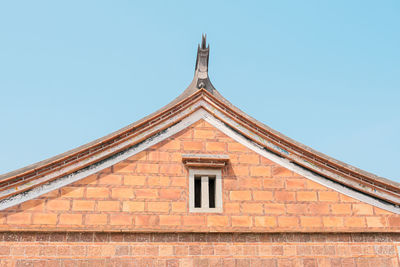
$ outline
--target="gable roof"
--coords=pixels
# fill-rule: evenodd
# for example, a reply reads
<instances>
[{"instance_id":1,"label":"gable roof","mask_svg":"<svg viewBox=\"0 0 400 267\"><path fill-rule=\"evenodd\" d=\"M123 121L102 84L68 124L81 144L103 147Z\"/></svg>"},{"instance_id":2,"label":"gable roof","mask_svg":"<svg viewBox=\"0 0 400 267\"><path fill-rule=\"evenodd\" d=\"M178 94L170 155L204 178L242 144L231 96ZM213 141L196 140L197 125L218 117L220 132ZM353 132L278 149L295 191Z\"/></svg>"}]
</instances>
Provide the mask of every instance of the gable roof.
<instances>
[{"instance_id":1,"label":"gable roof","mask_svg":"<svg viewBox=\"0 0 400 267\"><path fill-rule=\"evenodd\" d=\"M208 75L209 48L206 44L205 36L203 36L202 43L198 48L194 79L186 90L170 103L153 113L140 120L104 137L51 158L5 174L0 175L0 209L28 200L26 196L31 191L37 190L29 199L45 191L39 190L40 186L53 183L47 190L48 192L57 181L59 187L67 182L61 178L74 177L70 182L85 177L100 167L104 168L116 160L118 155L135 153L140 145L154 143L160 133L180 123L182 124L176 130L185 125L184 120L200 110L206 111L206 116L212 115L225 125L260 148L271 153L297 167L339 185L372 198L384 204L397 210L400 203L400 184L367 172L332 158L300 143L274 130L246 114L226 100L213 86Z\"/></svg>"}]
</instances>

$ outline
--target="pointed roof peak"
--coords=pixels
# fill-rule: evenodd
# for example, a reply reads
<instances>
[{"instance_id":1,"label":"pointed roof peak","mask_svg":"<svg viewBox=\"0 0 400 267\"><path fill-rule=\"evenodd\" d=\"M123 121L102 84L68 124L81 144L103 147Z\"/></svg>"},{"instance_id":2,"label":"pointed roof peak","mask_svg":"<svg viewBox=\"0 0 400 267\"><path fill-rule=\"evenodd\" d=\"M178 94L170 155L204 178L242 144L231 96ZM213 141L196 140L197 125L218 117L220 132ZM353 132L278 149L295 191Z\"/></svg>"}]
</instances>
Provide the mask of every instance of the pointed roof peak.
<instances>
[{"instance_id":1,"label":"pointed roof peak","mask_svg":"<svg viewBox=\"0 0 400 267\"><path fill-rule=\"evenodd\" d=\"M202 34L202 39L201 44L198 45L197 57L196 61L195 70L194 84L197 89L199 89L203 88L212 93L215 89L211 83L209 79L208 72L209 54L210 48L209 50L209 45L207 45L206 38L206 34Z\"/></svg>"}]
</instances>

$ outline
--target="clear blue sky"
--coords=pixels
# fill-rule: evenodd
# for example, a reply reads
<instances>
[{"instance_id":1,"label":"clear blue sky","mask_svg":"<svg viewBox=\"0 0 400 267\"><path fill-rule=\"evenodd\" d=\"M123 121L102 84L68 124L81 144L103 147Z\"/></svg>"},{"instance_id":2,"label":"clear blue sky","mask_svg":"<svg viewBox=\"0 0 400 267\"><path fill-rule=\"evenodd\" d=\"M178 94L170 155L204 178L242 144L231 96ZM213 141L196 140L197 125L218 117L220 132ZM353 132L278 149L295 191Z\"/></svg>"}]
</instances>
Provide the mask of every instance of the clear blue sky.
<instances>
[{"instance_id":1,"label":"clear blue sky","mask_svg":"<svg viewBox=\"0 0 400 267\"><path fill-rule=\"evenodd\" d=\"M103 136L135 121L165 105L183 91L192 80L197 46L203 32L207 33L211 49L210 62L210 76L215 87L230 101L253 117L292 138L335 158L381 176L400 182L399 162L400 134L400 1L361 1L245 1L168 1L1 1L0 6L0 173L4 173L53 156Z\"/></svg>"}]
</instances>

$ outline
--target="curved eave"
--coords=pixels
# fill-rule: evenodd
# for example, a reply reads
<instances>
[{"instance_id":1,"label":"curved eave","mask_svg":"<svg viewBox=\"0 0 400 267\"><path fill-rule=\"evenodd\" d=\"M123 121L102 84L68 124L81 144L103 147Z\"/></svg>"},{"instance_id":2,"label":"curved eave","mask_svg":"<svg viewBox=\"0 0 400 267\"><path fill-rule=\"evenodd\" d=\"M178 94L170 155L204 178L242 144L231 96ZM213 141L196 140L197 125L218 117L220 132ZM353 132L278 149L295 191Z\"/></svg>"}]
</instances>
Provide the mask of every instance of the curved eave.
<instances>
[{"instance_id":1,"label":"curved eave","mask_svg":"<svg viewBox=\"0 0 400 267\"><path fill-rule=\"evenodd\" d=\"M107 157L119 152L125 148L111 149L134 135L143 134L161 121L169 119L170 114L176 114L185 109L190 104L201 98L208 101L214 108L238 123L238 131L243 130L242 134L246 136L246 130L262 137L270 143L269 147L255 139L251 141L307 169L330 179L336 182L395 205L400 205L400 184L369 173L329 157L289 138L252 118L233 105L221 95L211 86L212 90L196 89L196 76L191 84L183 93L170 103L157 111L142 119L109 135L54 157L0 176L0 191L31 182L45 176L51 176L56 179L79 169L72 167L78 162L87 161L87 166L103 159L95 156L101 152L108 151ZM24 189L16 190L2 198L18 194L41 184L33 182L31 187L24 186ZM252 134L246 137L252 139ZM68 172L63 170L68 168Z\"/></svg>"},{"instance_id":2,"label":"curved eave","mask_svg":"<svg viewBox=\"0 0 400 267\"><path fill-rule=\"evenodd\" d=\"M0 175L0 191L4 184L17 179L21 179L25 180L26 178L30 179L43 173L47 174L51 171L55 170L58 167L64 166L87 155L91 155L97 152L93 150L100 146L106 147L115 143L117 139L124 138L124 135L132 134L148 123L162 116L175 109L180 105L196 96L197 91L193 86L189 86L184 92L168 104L149 115L131 124L112 133L76 148L55 156L19 169Z\"/></svg>"},{"instance_id":3,"label":"curved eave","mask_svg":"<svg viewBox=\"0 0 400 267\"><path fill-rule=\"evenodd\" d=\"M295 154L314 165L319 166L344 177L358 181L363 185L372 187L373 190L380 190L382 189L397 196L400 196L400 183L387 179L365 171L348 164L335 159L313 149L288 137L251 117L224 98L216 89L214 93L215 98L221 102L221 104L232 110L235 115L239 115L240 120L246 124L247 122L247 127L252 129L268 138L277 146L281 149L283 149L283 152L278 150L275 152L284 157L288 157L287 152ZM301 166L308 168L307 166L300 161L292 160ZM357 190L366 191L361 188L353 188ZM393 204L399 205L399 202ZM311 171L316 171L315 169Z\"/></svg>"}]
</instances>

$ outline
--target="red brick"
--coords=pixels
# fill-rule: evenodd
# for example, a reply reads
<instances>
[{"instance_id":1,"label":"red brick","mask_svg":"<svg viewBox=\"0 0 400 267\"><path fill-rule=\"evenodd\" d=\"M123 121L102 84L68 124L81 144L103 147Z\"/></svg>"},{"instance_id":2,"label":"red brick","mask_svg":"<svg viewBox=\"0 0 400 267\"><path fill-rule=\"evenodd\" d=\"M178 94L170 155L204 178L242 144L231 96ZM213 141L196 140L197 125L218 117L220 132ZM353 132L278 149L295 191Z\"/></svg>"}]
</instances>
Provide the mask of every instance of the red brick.
<instances>
[{"instance_id":1,"label":"red brick","mask_svg":"<svg viewBox=\"0 0 400 267\"><path fill-rule=\"evenodd\" d=\"M207 225L205 223L206 220L205 216L184 216L183 219L183 225L194 226L203 226Z\"/></svg>"},{"instance_id":2,"label":"red brick","mask_svg":"<svg viewBox=\"0 0 400 267\"><path fill-rule=\"evenodd\" d=\"M273 196L273 192L271 191L253 191L253 199L257 201L269 201L274 199Z\"/></svg>"},{"instance_id":3,"label":"red brick","mask_svg":"<svg viewBox=\"0 0 400 267\"><path fill-rule=\"evenodd\" d=\"M181 225L181 216L173 215L159 215L160 225Z\"/></svg>"},{"instance_id":4,"label":"red brick","mask_svg":"<svg viewBox=\"0 0 400 267\"><path fill-rule=\"evenodd\" d=\"M144 211L144 202L126 201L124 201L122 210L125 212L135 212Z\"/></svg>"},{"instance_id":5,"label":"red brick","mask_svg":"<svg viewBox=\"0 0 400 267\"><path fill-rule=\"evenodd\" d=\"M147 182L149 187L154 187L165 186L163 187L169 186L170 180L170 178L169 177L161 176L151 176L153 177L148 177Z\"/></svg>"},{"instance_id":6,"label":"red brick","mask_svg":"<svg viewBox=\"0 0 400 267\"><path fill-rule=\"evenodd\" d=\"M386 218L384 217L380 217L377 216L373 217L366 217L367 226L370 227L387 227Z\"/></svg>"},{"instance_id":7,"label":"red brick","mask_svg":"<svg viewBox=\"0 0 400 267\"><path fill-rule=\"evenodd\" d=\"M163 246L159 246L159 256L172 256L174 255L173 250L174 246L170 245L161 245Z\"/></svg>"},{"instance_id":8,"label":"red brick","mask_svg":"<svg viewBox=\"0 0 400 267\"><path fill-rule=\"evenodd\" d=\"M228 216L207 216L207 225L212 227L213 226L228 226L228 221L229 223Z\"/></svg>"},{"instance_id":9,"label":"red brick","mask_svg":"<svg viewBox=\"0 0 400 267\"><path fill-rule=\"evenodd\" d=\"M299 226L298 219L297 217L289 217L281 216L279 217L278 218L278 225L281 227L285 228L289 228L298 227Z\"/></svg>"},{"instance_id":10,"label":"red brick","mask_svg":"<svg viewBox=\"0 0 400 267\"><path fill-rule=\"evenodd\" d=\"M239 181L238 187L245 188L251 188L249 189L256 188L262 188L262 186L263 180L259 178L255 178L243 177L245 178L240 178Z\"/></svg>"},{"instance_id":11,"label":"red brick","mask_svg":"<svg viewBox=\"0 0 400 267\"><path fill-rule=\"evenodd\" d=\"M259 164L260 160L260 156L256 154L241 154L239 157L239 162L243 164L243 163L254 164Z\"/></svg>"},{"instance_id":12,"label":"red brick","mask_svg":"<svg viewBox=\"0 0 400 267\"><path fill-rule=\"evenodd\" d=\"M350 215L352 211L351 208L351 204L331 204L332 214L346 214Z\"/></svg>"},{"instance_id":13,"label":"red brick","mask_svg":"<svg viewBox=\"0 0 400 267\"><path fill-rule=\"evenodd\" d=\"M356 227L361 228L365 227L365 218L363 217L356 217L353 216L349 217L345 217L345 226L348 227Z\"/></svg>"},{"instance_id":14,"label":"red brick","mask_svg":"<svg viewBox=\"0 0 400 267\"><path fill-rule=\"evenodd\" d=\"M34 213L33 216L33 224L53 224L53 225L57 223L57 214L43 213Z\"/></svg>"},{"instance_id":15,"label":"red brick","mask_svg":"<svg viewBox=\"0 0 400 267\"><path fill-rule=\"evenodd\" d=\"M58 246L57 249L57 256L67 256L71 255L71 251L69 246Z\"/></svg>"},{"instance_id":16,"label":"red brick","mask_svg":"<svg viewBox=\"0 0 400 267\"><path fill-rule=\"evenodd\" d=\"M186 187L188 184L188 179L183 177L174 177L169 180L171 180L170 185L176 187Z\"/></svg>"},{"instance_id":17,"label":"red brick","mask_svg":"<svg viewBox=\"0 0 400 267\"><path fill-rule=\"evenodd\" d=\"M326 227L343 227L343 217L323 217L323 225Z\"/></svg>"},{"instance_id":18,"label":"red brick","mask_svg":"<svg viewBox=\"0 0 400 267\"><path fill-rule=\"evenodd\" d=\"M97 206L97 210L100 211L119 211L120 209L120 202L118 201L98 201Z\"/></svg>"},{"instance_id":19,"label":"red brick","mask_svg":"<svg viewBox=\"0 0 400 267\"><path fill-rule=\"evenodd\" d=\"M285 214L285 205L283 204L277 204L273 203L275 204L264 204L265 212L265 214Z\"/></svg>"},{"instance_id":20,"label":"red brick","mask_svg":"<svg viewBox=\"0 0 400 267\"><path fill-rule=\"evenodd\" d=\"M207 142L206 145L206 151L217 151L221 152L226 151L226 144L222 142Z\"/></svg>"},{"instance_id":21,"label":"red brick","mask_svg":"<svg viewBox=\"0 0 400 267\"><path fill-rule=\"evenodd\" d=\"M25 249L25 256L38 256L40 252L40 247L38 246L26 246Z\"/></svg>"},{"instance_id":22,"label":"red brick","mask_svg":"<svg viewBox=\"0 0 400 267\"><path fill-rule=\"evenodd\" d=\"M150 199L154 199L158 198L158 190L156 189L135 189L135 192L136 198L142 199L140 198Z\"/></svg>"},{"instance_id":23,"label":"red brick","mask_svg":"<svg viewBox=\"0 0 400 267\"><path fill-rule=\"evenodd\" d=\"M187 203L185 202L172 202L171 204L171 208L172 212L179 213L186 212L187 210Z\"/></svg>"},{"instance_id":24,"label":"red brick","mask_svg":"<svg viewBox=\"0 0 400 267\"><path fill-rule=\"evenodd\" d=\"M157 215L138 215L136 216L135 217L135 225L140 226L147 226L145 227L151 226L158 225L159 220L159 216Z\"/></svg>"},{"instance_id":25,"label":"red brick","mask_svg":"<svg viewBox=\"0 0 400 267\"><path fill-rule=\"evenodd\" d=\"M287 213L292 214L307 214L307 205L305 204L299 204L295 203L297 204L286 204L286 209Z\"/></svg>"},{"instance_id":26,"label":"red brick","mask_svg":"<svg viewBox=\"0 0 400 267\"><path fill-rule=\"evenodd\" d=\"M137 163L136 170L137 173L159 173L159 164L140 163Z\"/></svg>"},{"instance_id":27,"label":"red brick","mask_svg":"<svg viewBox=\"0 0 400 267\"><path fill-rule=\"evenodd\" d=\"M147 202L147 210L151 212L169 212L169 202Z\"/></svg>"},{"instance_id":28,"label":"red brick","mask_svg":"<svg viewBox=\"0 0 400 267\"><path fill-rule=\"evenodd\" d=\"M86 190L86 194L87 198L108 198L109 196L109 189L105 187L88 187Z\"/></svg>"},{"instance_id":29,"label":"red brick","mask_svg":"<svg viewBox=\"0 0 400 267\"><path fill-rule=\"evenodd\" d=\"M297 191L297 201L317 201L317 196L316 192L310 191Z\"/></svg>"},{"instance_id":30,"label":"red brick","mask_svg":"<svg viewBox=\"0 0 400 267\"><path fill-rule=\"evenodd\" d=\"M286 188L290 190L291 189L303 189L307 186L306 185L305 179L295 179L287 178L286 181Z\"/></svg>"},{"instance_id":31,"label":"red brick","mask_svg":"<svg viewBox=\"0 0 400 267\"><path fill-rule=\"evenodd\" d=\"M165 174L172 175L181 174L182 172L182 165L180 164L162 164L161 166L160 164L160 169L159 173L161 174Z\"/></svg>"},{"instance_id":32,"label":"red brick","mask_svg":"<svg viewBox=\"0 0 400 267\"><path fill-rule=\"evenodd\" d=\"M93 211L94 209L95 201L81 200L74 200L73 203L72 210L75 211Z\"/></svg>"},{"instance_id":33,"label":"red brick","mask_svg":"<svg viewBox=\"0 0 400 267\"><path fill-rule=\"evenodd\" d=\"M239 214L241 213L240 208L240 203L225 203L224 206L224 213L227 214Z\"/></svg>"},{"instance_id":34,"label":"red brick","mask_svg":"<svg viewBox=\"0 0 400 267\"><path fill-rule=\"evenodd\" d=\"M173 153L169 152L170 156L170 158L169 162L170 162L173 163L171 162L177 163L175 162L181 163L182 161L182 154L180 153Z\"/></svg>"},{"instance_id":35,"label":"red brick","mask_svg":"<svg viewBox=\"0 0 400 267\"><path fill-rule=\"evenodd\" d=\"M188 142L183 142L183 149L186 151L202 151L203 149L203 144L202 142L186 141Z\"/></svg>"},{"instance_id":36,"label":"red brick","mask_svg":"<svg viewBox=\"0 0 400 267\"><path fill-rule=\"evenodd\" d=\"M274 216L255 216L255 226L258 227L276 227L277 223L276 221L276 217Z\"/></svg>"},{"instance_id":37,"label":"red brick","mask_svg":"<svg viewBox=\"0 0 400 267\"><path fill-rule=\"evenodd\" d=\"M251 192L249 191L231 191L230 194L230 200L251 200Z\"/></svg>"},{"instance_id":38,"label":"red brick","mask_svg":"<svg viewBox=\"0 0 400 267\"><path fill-rule=\"evenodd\" d=\"M300 218L301 226L304 227L314 228L315 227L322 227L322 222L321 217L315 216L316 217L305 216L301 216Z\"/></svg>"},{"instance_id":39,"label":"red brick","mask_svg":"<svg viewBox=\"0 0 400 267\"><path fill-rule=\"evenodd\" d=\"M336 192L325 191L321 191L319 192L318 193L319 201L334 202L338 202L339 200L339 194Z\"/></svg>"},{"instance_id":40,"label":"red brick","mask_svg":"<svg viewBox=\"0 0 400 267\"><path fill-rule=\"evenodd\" d=\"M124 185L142 186L145 185L146 181L146 176L132 175L124 175Z\"/></svg>"},{"instance_id":41,"label":"red brick","mask_svg":"<svg viewBox=\"0 0 400 267\"><path fill-rule=\"evenodd\" d=\"M242 213L257 214L263 214L263 204L259 203L243 203L242 206Z\"/></svg>"},{"instance_id":42,"label":"red brick","mask_svg":"<svg viewBox=\"0 0 400 267\"><path fill-rule=\"evenodd\" d=\"M400 217L396 217L398 216L394 217L388 217L389 226L392 227L400 227Z\"/></svg>"},{"instance_id":43,"label":"red brick","mask_svg":"<svg viewBox=\"0 0 400 267\"><path fill-rule=\"evenodd\" d=\"M214 139L216 134L215 135L215 131L211 130L207 130L195 129L194 133L193 138L206 139Z\"/></svg>"},{"instance_id":44,"label":"red brick","mask_svg":"<svg viewBox=\"0 0 400 267\"><path fill-rule=\"evenodd\" d=\"M31 222L31 214L29 213L12 213L7 215L7 223L10 224L30 224Z\"/></svg>"},{"instance_id":45,"label":"red brick","mask_svg":"<svg viewBox=\"0 0 400 267\"><path fill-rule=\"evenodd\" d=\"M352 204L352 209L354 214L357 215L373 215L373 206L366 204Z\"/></svg>"},{"instance_id":46,"label":"red brick","mask_svg":"<svg viewBox=\"0 0 400 267\"><path fill-rule=\"evenodd\" d=\"M306 204L308 205L308 209L311 215L312 214L330 214L330 208L328 203L309 203L311 204Z\"/></svg>"},{"instance_id":47,"label":"red brick","mask_svg":"<svg viewBox=\"0 0 400 267\"><path fill-rule=\"evenodd\" d=\"M128 199L133 198L134 194L134 192L132 188L112 188L112 198L117 199Z\"/></svg>"},{"instance_id":48,"label":"red brick","mask_svg":"<svg viewBox=\"0 0 400 267\"><path fill-rule=\"evenodd\" d=\"M85 224L88 225L103 225L107 224L107 215L105 214L86 214L85 217Z\"/></svg>"},{"instance_id":49,"label":"red brick","mask_svg":"<svg viewBox=\"0 0 400 267\"><path fill-rule=\"evenodd\" d=\"M183 190L181 189L175 189L170 188L166 189L160 189L159 194L160 192L160 199L177 200L179 200L181 198L181 194Z\"/></svg>"},{"instance_id":50,"label":"red brick","mask_svg":"<svg viewBox=\"0 0 400 267\"><path fill-rule=\"evenodd\" d=\"M132 215L116 214L111 214L110 217L110 225L133 225L133 217Z\"/></svg>"},{"instance_id":51,"label":"red brick","mask_svg":"<svg viewBox=\"0 0 400 267\"><path fill-rule=\"evenodd\" d=\"M234 176L243 176L248 177L249 173L249 169L248 165L246 165L232 164L230 170L229 168L229 173Z\"/></svg>"},{"instance_id":52,"label":"red brick","mask_svg":"<svg viewBox=\"0 0 400 267\"><path fill-rule=\"evenodd\" d=\"M82 223L82 215L80 214L61 214L60 217L60 224L63 225L81 225Z\"/></svg>"},{"instance_id":53,"label":"red brick","mask_svg":"<svg viewBox=\"0 0 400 267\"><path fill-rule=\"evenodd\" d=\"M284 188L284 181L283 179L271 178L266 178L268 179L263 179L263 187L265 188L277 190L276 189Z\"/></svg>"},{"instance_id":54,"label":"red brick","mask_svg":"<svg viewBox=\"0 0 400 267\"><path fill-rule=\"evenodd\" d=\"M271 167L269 166L251 166L250 169L250 176L270 177L271 177Z\"/></svg>"},{"instance_id":55,"label":"red brick","mask_svg":"<svg viewBox=\"0 0 400 267\"><path fill-rule=\"evenodd\" d=\"M150 151L148 154L148 159L151 161L162 162L168 162L169 160L169 154L171 153L166 152L154 151Z\"/></svg>"},{"instance_id":56,"label":"red brick","mask_svg":"<svg viewBox=\"0 0 400 267\"><path fill-rule=\"evenodd\" d=\"M49 200L46 205L47 210L54 210L61 211L65 211L70 209L70 201L68 200L64 200L52 199L54 200Z\"/></svg>"},{"instance_id":57,"label":"red brick","mask_svg":"<svg viewBox=\"0 0 400 267\"><path fill-rule=\"evenodd\" d=\"M279 191L275 191L275 197L276 201L282 202L295 201L295 192Z\"/></svg>"},{"instance_id":58,"label":"red brick","mask_svg":"<svg viewBox=\"0 0 400 267\"><path fill-rule=\"evenodd\" d=\"M248 216L233 216L231 217L232 221L232 226L235 227L251 227L252 225L252 217Z\"/></svg>"},{"instance_id":59,"label":"red brick","mask_svg":"<svg viewBox=\"0 0 400 267\"><path fill-rule=\"evenodd\" d=\"M256 227L276 227L276 217L272 216L255 216L254 218L254 222Z\"/></svg>"},{"instance_id":60,"label":"red brick","mask_svg":"<svg viewBox=\"0 0 400 267\"><path fill-rule=\"evenodd\" d=\"M154 246L146 246L145 249L145 255L156 256L158 256L158 247Z\"/></svg>"},{"instance_id":61,"label":"red brick","mask_svg":"<svg viewBox=\"0 0 400 267\"><path fill-rule=\"evenodd\" d=\"M233 151L240 152L245 152L249 151L249 149L243 145L239 143L235 143L237 142L233 143L228 143L228 150L229 152Z\"/></svg>"}]
</instances>

